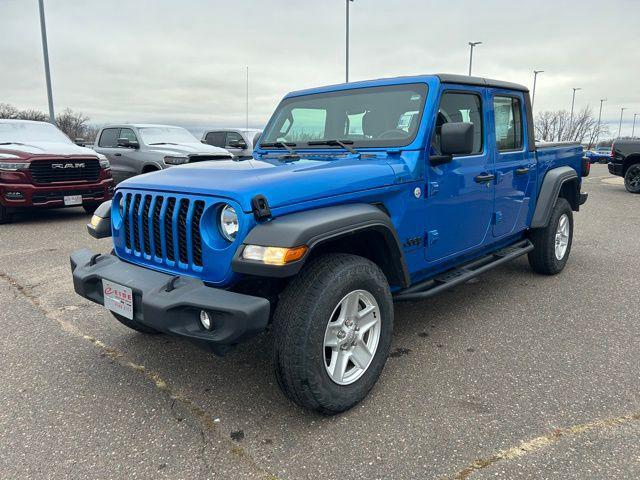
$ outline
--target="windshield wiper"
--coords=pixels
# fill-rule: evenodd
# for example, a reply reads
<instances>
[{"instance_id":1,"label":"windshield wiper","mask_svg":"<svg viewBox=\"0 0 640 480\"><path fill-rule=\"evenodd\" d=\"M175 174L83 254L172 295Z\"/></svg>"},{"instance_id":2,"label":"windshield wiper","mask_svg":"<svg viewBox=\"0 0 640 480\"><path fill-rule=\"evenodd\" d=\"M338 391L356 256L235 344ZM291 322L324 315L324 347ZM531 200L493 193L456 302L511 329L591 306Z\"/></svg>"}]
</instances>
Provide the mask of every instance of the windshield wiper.
<instances>
[{"instance_id":1,"label":"windshield wiper","mask_svg":"<svg viewBox=\"0 0 640 480\"><path fill-rule=\"evenodd\" d=\"M0 145L25 145L24 143L16 142L2 142Z\"/></svg>"},{"instance_id":2,"label":"windshield wiper","mask_svg":"<svg viewBox=\"0 0 640 480\"><path fill-rule=\"evenodd\" d=\"M286 142L276 141L278 142L261 143L260 146L263 147L280 147L285 148L288 152L287 158L300 158L296 151L291 147L294 147L298 144L290 142Z\"/></svg>"},{"instance_id":3,"label":"windshield wiper","mask_svg":"<svg viewBox=\"0 0 640 480\"><path fill-rule=\"evenodd\" d=\"M152 143L148 145L178 145L177 143L169 142L158 142L156 143Z\"/></svg>"},{"instance_id":4,"label":"windshield wiper","mask_svg":"<svg viewBox=\"0 0 640 480\"><path fill-rule=\"evenodd\" d=\"M359 152L351 146L354 142L350 140L343 140L329 139L331 140L313 141L309 141L308 144L310 146L324 145L333 146L340 146L346 150L353 154L359 154Z\"/></svg>"}]
</instances>

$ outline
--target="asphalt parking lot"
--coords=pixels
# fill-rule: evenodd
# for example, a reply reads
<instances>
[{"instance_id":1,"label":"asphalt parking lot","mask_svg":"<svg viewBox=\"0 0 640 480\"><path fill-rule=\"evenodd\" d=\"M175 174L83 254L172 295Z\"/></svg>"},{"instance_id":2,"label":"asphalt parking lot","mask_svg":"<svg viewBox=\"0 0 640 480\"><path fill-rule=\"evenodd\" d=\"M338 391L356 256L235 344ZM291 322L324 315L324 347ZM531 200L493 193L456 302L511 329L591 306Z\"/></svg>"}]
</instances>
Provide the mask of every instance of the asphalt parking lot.
<instances>
[{"instance_id":1,"label":"asphalt parking lot","mask_svg":"<svg viewBox=\"0 0 640 480\"><path fill-rule=\"evenodd\" d=\"M138 334L117 323L106 310L75 295L70 280L68 254L83 246L108 253L111 240L92 240L85 232L88 216L80 209L39 212L23 216L14 224L0 226L0 358L0 478L258 478L273 479L364 478L368 479L441 478L640 478L640 321L638 298L640 287L640 197L627 193L618 178L610 177L604 166L595 166L583 188L591 197L576 218L574 242L567 269L557 277L542 277L531 272L524 258L428 301L397 305L393 352L382 376L369 397L351 412L328 419L293 406L279 391L270 364L270 334L264 335L219 359L179 339Z\"/></svg>"}]
</instances>

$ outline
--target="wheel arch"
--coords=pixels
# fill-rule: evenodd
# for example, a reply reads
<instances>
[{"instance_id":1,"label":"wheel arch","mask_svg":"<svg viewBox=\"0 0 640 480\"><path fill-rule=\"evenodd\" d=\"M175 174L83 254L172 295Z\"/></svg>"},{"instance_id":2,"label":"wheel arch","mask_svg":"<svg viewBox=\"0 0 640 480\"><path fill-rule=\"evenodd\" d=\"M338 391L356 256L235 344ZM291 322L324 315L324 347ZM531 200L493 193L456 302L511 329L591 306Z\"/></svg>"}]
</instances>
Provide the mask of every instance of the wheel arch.
<instances>
[{"instance_id":1,"label":"wheel arch","mask_svg":"<svg viewBox=\"0 0 640 480\"><path fill-rule=\"evenodd\" d=\"M401 245L389 215L381 208L368 204L349 204L340 206L326 207L282 216L258 225L252 229L236 252L232 261L232 269L236 272L252 275L283 278L296 275L307 261L326 253L348 253L362 256L371 260L381 268L391 285L406 287L410 281ZM241 253L246 245L253 245L287 247L306 245L309 249L302 259L283 266L266 265L242 259Z\"/></svg>"},{"instance_id":2,"label":"wheel arch","mask_svg":"<svg viewBox=\"0 0 640 480\"><path fill-rule=\"evenodd\" d=\"M635 154L628 155L625 159L623 165L623 176L625 175L629 167L635 164L636 164L640 163L640 153L633 153Z\"/></svg>"},{"instance_id":3,"label":"wheel arch","mask_svg":"<svg viewBox=\"0 0 640 480\"><path fill-rule=\"evenodd\" d=\"M575 169L565 166L551 169L546 173L540 189L531 225L532 228L539 228L544 227L548 224L552 211L554 205L558 197L563 197L568 201L573 211L578 211L580 203L580 184L578 175Z\"/></svg>"},{"instance_id":4,"label":"wheel arch","mask_svg":"<svg viewBox=\"0 0 640 480\"><path fill-rule=\"evenodd\" d=\"M161 170L161 168L158 164L151 162L152 163L148 163L144 164L141 170L141 173L149 173L155 171Z\"/></svg>"}]
</instances>

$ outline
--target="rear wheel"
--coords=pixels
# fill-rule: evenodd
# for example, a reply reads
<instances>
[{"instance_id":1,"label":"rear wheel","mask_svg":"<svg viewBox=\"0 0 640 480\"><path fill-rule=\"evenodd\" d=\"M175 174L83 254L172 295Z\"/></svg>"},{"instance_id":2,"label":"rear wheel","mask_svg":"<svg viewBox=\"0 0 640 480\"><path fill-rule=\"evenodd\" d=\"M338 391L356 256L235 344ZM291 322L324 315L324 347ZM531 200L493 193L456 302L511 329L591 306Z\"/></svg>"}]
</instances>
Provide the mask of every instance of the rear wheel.
<instances>
[{"instance_id":1,"label":"rear wheel","mask_svg":"<svg viewBox=\"0 0 640 480\"><path fill-rule=\"evenodd\" d=\"M160 334L161 332L145 325L137 321L129 319L113 312L111 312L114 317L121 323L129 328L145 334Z\"/></svg>"},{"instance_id":2,"label":"rear wheel","mask_svg":"<svg viewBox=\"0 0 640 480\"><path fill-rule=\"evenodd\" d=\"M366 396L378 379L383 369L389 352L393 327L393 308L390 290L386 278L377 265L367 259L353 255L333 254L317 258L294 279L281 296L274 318L274 363L277 380L284 393L297 405L326 414L335 414L351 408Z\"/></svg>"},{"instance_id":3,"label":"rear wheel","mask_svg":"<svg viewBox=\"0 0 640 480\"><path fill-rule=\"evenodd\" d=\"M565 266L569 256L572 244L573 230L573 214L570 206L568 202L565 198L559 197L554 207L547 227L535 229L531 231L530 239L534 246L534 250L528 254L528 259L531 267L538 273L549 275L554 275L562 271Z\"/></svg>"},{"instance_id":4,"label":"rear wheel","mask_svg":"<svg viewBox=\"0 0 640 480\"><path fill-rule=\"evenodd\" d=\"M637 194L640 193L640 164L634 164L629 167L626 172L624 179L625 183L625 187L628 192Z\"/></svg>"}]
</instances>

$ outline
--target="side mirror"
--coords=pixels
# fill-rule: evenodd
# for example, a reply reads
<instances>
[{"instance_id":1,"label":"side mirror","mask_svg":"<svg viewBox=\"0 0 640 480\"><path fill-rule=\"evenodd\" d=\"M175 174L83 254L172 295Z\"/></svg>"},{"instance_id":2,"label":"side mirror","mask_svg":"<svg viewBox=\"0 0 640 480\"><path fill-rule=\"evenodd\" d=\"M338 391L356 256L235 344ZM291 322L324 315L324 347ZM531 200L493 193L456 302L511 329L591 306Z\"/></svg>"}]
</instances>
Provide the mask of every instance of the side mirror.
<instances>
[{"instance_id":1,"label":"side mirror","mask_svg":"<svg viewBox=\"0 0 640 480\"><path fill-rule=\"evenodd\" d=\"M133 148L135 149L139 147L139 143L136 141L130 141L129 139L125 138L119 138L117 141L117 146L120 147L129 148Z\"/></svg>"},{"instance_id":2,"label":"side mirror","mask_svg":"<svg viewBox=\"0 0 640 480\"><path fill-rule=\"evenodd\" d=\"M234 148L245 149L248 147L247 146L246 142L242 141L231 141L228 146Z\"/></svg>"},{"instance_id":3,"label":"side mirror","mask_svg":"<svg viewBox=\"0 0 640 480\"><path fill-rule=\"evenodd\" d=\"M205 139L201 139L201 143L206 144L207 144L207 141Z\"/></svg>"},{"instance_id":4,"label":"side mirror","mask_svg":"<svg viewBox=\"0 0 640 480\"><path fill-rule=\"evenodd\" d=\"M444 155L464 155L473 153L474 147L474 127L473 123L460 122L446 123L441 126L441 150Z\"/></svg>"},{"instance_id":5,"label":"side mirror","mask_svg":"<svg viewBox=\"0 0 640 480\"><path fill-rule=\"evenodd\" d=\"M79 146L81 147L85 147L86 145L85 139L80 137L76 138L75 137L74 143Z\"/></svg>"}]
</instances>

